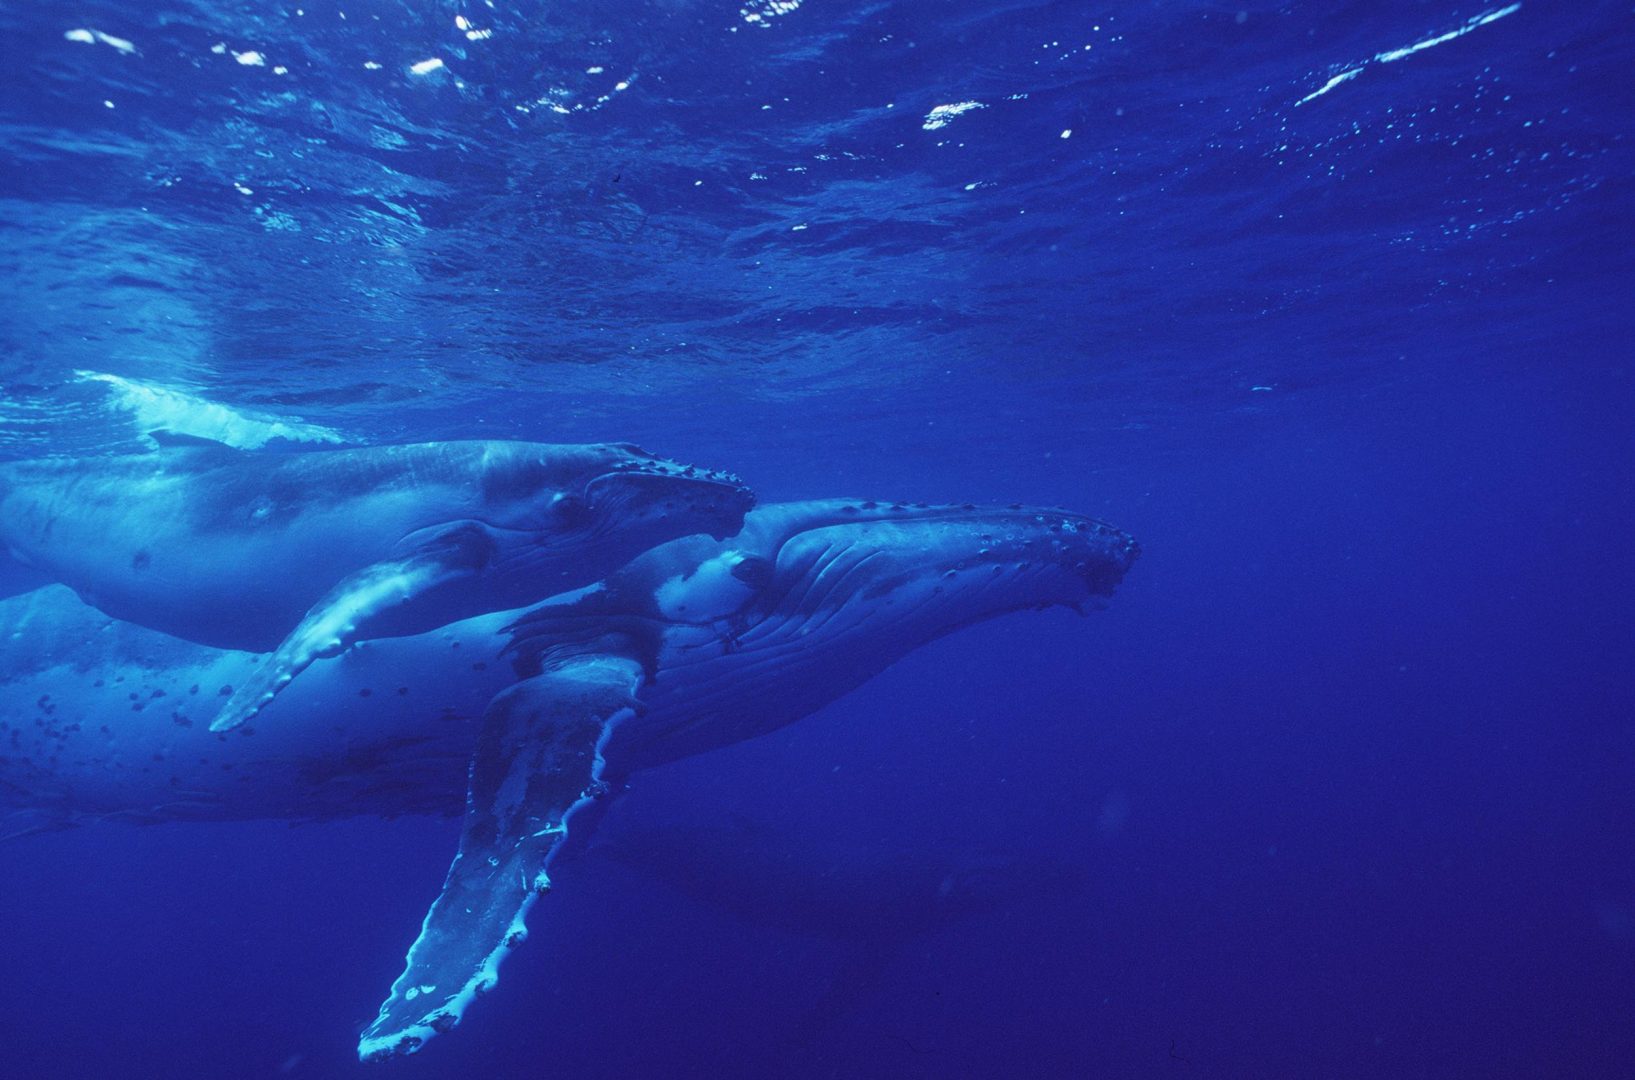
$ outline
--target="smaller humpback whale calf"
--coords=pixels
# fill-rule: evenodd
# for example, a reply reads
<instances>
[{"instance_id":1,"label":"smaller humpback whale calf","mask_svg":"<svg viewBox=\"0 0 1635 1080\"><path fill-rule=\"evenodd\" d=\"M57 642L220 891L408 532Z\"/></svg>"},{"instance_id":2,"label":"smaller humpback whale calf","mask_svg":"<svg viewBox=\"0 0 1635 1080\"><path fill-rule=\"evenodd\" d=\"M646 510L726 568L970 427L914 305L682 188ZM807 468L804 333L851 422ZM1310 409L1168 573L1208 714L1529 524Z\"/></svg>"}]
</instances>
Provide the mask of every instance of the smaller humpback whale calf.
<instances>
[{"instance_id":1,"label":"smaller humpback whale calf","mask_svg":"<svg viewBox=\"0 0 1635 1080\"><path fill-rule=\"evenodd\" d=\"M141 455L0 464L0 554L72 587L86 602L117 618L206 645L273 653L240 683L211 727L219 731L242 725L315 660L335 655L357 640L416 634L488 611L511 609L594 581L649 547L696 531L722 537L734 533L754 498L734 477L666 461L628 444L560 445L499 441L447 442L283 453L234 450L220 444L194 441Z\"/></svg>"},{"instance_id":2,"label":"smaller humpback whale calf","mask_svg":"<svg viewBox=\"0 0 1635 1080\"><path fill-rule=\"evenodd\" d=\"M523 940L528 909L549 886L548 865L578 813L636 770L732 744L789 724L850 691L919 646L960 627L1009 612L1061 605L1080 608L1110 594L1137 556L1133 540L1115 528L1072 513L1020 507L920 506L834 500L766 506L746 515L741 533L726 541L691 535L649 550L600 582L520 610L487 613L416 635L364 641L317 663L267 706L266 724L213 734L194 723L258 669L255 656L201 646L108 618L59 585L0 601L0 806L30 830L112 818L145 822L260 817L305 820L363 814L464 814L458 852L386 1001L358 1044L366 1060L412 1052L456 1025L473 999L497 983L499 963Z\"/></svg>"}]
</instances>

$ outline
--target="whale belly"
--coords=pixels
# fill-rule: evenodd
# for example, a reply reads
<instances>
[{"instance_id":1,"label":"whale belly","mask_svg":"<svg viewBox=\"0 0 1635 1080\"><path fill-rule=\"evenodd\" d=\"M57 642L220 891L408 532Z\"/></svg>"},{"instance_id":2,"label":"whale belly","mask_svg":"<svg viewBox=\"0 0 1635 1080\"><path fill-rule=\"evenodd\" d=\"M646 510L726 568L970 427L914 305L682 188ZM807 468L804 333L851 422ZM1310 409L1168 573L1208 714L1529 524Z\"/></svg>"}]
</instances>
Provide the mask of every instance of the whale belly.
<instances>
[{"instance_id":1,"label":"whale belly","mask_svg":"<svg viewBox=\"0 0 1635 1080\"><path fill-rule=\"evenodd\" d=\"M467 768L478 722L491 697L511 680L481 636L445 631L359 646L308 671L268 708L265 722L218 735L207 729L220 704L261 662L255 655L197 646L96 615L62 589L53 587L49 605L36 599L26 619L16 599L0 602L0 799L9 805L41 808L71 821L116 816L138 820L268 818L296 820L411 813L454 814L463 808ZM88 624L94 628L74 646L65 642Z\"/></svg>"}]
</instances>

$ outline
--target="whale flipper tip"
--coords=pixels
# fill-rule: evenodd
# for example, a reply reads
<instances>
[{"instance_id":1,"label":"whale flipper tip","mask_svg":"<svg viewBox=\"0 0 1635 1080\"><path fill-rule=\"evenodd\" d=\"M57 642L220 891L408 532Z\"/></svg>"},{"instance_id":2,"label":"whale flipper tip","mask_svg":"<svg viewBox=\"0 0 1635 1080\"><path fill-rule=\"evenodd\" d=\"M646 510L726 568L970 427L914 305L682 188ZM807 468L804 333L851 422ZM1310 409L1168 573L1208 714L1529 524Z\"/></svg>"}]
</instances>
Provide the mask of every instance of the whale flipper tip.
<instances>
[{"instance_id":1,"label":"whale flipper tip","mask_svg":"<svg viewBox=\"0 0 1635 1080\"><path fill-rule=\"evenodd\" d=\"M602 793L600 748L611 728L630 712L630 702L644 678L640 664L623 656L592 655L521 682L498 696L486 712L473 759L467 809L458 853L377 1019L363 1033L357 1049L361 1060L373 1061L416 1052L429 1039L456 1026L473 999L497 985L499 964L527 937L525 917L537 898L550 888L547 863L566 836L569 816Z\"/></svg>"}]
</instances>

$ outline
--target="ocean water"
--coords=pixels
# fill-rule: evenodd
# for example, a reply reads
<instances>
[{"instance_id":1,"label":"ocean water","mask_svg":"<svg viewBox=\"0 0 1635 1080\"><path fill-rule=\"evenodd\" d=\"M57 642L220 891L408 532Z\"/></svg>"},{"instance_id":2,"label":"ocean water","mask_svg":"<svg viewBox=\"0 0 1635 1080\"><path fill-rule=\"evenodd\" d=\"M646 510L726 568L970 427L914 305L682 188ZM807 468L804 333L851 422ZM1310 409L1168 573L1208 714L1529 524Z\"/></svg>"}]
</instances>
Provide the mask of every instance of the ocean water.
<instances>
[{"instance_id":1,"label":"ocean water","mask_svg":"<svg viewBox=\"0 0 1635 1080\"><path fill-rule=\"evenodd\" d=\"M1630 298L1635 295L1635 27L1628 4L1373 2L1262 4L777 0L130 3L0 5L0 460L141 453L161 427L265 453L432 440L622 441L740 474L764 502L830 497L1059 505L1129 529L1144 552L1104 611L1015 613L937 640L797 725L637 775L531 915L531 936L460 1026L408 1059L360 1065L354 1053L447 869L460 827L444 818L95 824L0 841L0 1075L23 1077L1615 1077L1635 1074L1635 403Z\"/></svg>"}]
</instances>

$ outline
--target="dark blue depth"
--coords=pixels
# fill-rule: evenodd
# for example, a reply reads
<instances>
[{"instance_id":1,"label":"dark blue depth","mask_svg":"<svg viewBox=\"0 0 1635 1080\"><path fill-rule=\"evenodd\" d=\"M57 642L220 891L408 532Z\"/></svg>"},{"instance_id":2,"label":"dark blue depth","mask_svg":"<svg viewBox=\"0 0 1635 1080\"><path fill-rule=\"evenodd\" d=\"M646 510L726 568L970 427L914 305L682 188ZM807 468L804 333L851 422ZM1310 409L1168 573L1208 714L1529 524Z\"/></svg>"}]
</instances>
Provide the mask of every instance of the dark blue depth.
<instances>
[{"instance_id":1,"label":"dark blue depth","mask_svg":"<svg viewBox=\"0 0 1635 1080\"><path fill-rule=\"evenodd\" d=\"M636 441L661 454L733 468L767 500L845 496L1062 505L1129 529L1145 553L1105 612L1013 616L945 638L793 729L642 775L534 912L532 937L460 1029L406 1061L363 1067L353 1052L444 874L458 827L446 821L99 826L0 843L0 1075L66 1077L1425 1077L1614 1077L1635 1074L1635 568L1630 296L1635 296L1635 34L1627 5L1372 3L1267 5L645 0L624 4L322 2L0 5L0 455L124 453L204 400L368 443L472 437Z\"/></svg>"}]
</instances>

